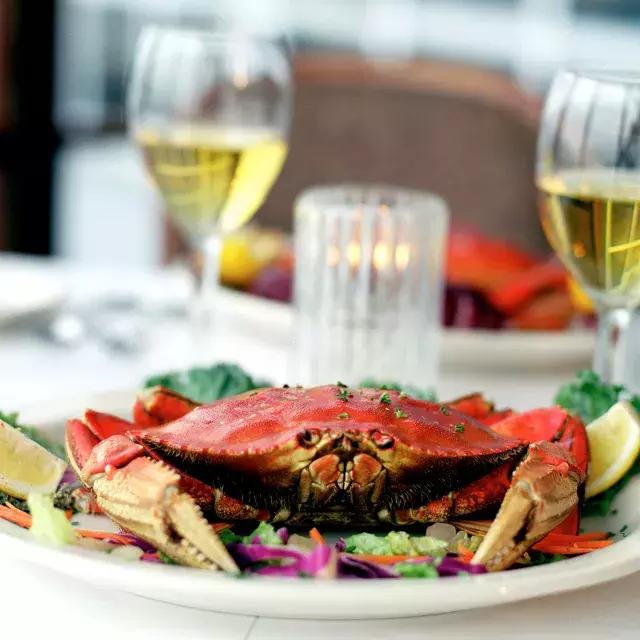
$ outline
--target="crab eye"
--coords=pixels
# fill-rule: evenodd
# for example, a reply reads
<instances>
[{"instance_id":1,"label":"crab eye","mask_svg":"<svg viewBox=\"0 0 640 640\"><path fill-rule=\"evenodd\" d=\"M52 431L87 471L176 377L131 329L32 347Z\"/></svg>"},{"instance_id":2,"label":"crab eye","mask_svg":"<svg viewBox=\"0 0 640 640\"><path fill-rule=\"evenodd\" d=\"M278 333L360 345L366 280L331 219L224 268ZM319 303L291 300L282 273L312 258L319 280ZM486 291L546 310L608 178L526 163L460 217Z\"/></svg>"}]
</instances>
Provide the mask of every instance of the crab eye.
<instances>
[{"instance_id":1,"label":"crab eye","mask_svg":"<svg viewBox=\"0 0 640 640\"><path fill-rule=\"evenodd\" d=\"M370 434L371 439L378 448L382 449L386 449L391 447L394 443L393 437L386 433L379 431L374 431Z\"/></svg>"},{"instance_id":2,"label":"crab eye","mask_svg":"<svg viewBox=\"0 0 640 640\"><path fill-rule=\"evenodd\" d=\"M314 429L309 429L302 432L299 437L300 443L304 446L310 447L316 445L319 441L321 436L319 431Z\"/></svg>"}]
</instances>

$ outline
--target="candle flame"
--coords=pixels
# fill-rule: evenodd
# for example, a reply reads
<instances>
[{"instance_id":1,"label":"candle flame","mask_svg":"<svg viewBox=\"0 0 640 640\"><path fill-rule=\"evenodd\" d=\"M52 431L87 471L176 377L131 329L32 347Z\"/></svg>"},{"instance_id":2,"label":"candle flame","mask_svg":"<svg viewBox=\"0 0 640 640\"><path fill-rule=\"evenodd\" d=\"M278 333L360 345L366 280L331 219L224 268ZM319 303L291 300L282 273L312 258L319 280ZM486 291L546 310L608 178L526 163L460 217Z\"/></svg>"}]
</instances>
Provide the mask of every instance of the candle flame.
<instances>
[{"instance_id":1,"label":"candle flame","mask_svg":"<svg viewBox=\"0 0 640 640\"><path fill-rule=\"evenodd\" d=\"M410 245L405 243L399 244L393 250L389 244L383 243L378 243L374 246L372 258L372 263L375 270L380 271L386 269L393 261L397 270L405 270L409 263L411 255ZM359 267L362 257L362 250L360 245L357 241L353 241L348 244L346 251L346 259L350 267L354 269ZM327 252L327 264L331 267L335 267L339 264L341 257L340 249L334 245L329 245Z\"/></svg>"}]
</instances>

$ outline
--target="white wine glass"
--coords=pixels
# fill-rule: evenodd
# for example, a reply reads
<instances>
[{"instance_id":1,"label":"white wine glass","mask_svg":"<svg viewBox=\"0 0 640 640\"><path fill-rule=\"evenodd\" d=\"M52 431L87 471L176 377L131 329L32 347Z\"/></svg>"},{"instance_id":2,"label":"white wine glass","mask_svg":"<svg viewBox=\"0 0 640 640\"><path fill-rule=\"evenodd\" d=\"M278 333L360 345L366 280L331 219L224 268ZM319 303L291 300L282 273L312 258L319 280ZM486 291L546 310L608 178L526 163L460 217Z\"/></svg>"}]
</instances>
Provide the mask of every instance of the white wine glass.
<instances>
[{"instance_id":1,"label":"white wine glass","mask_svg":"<svg viewBox=\"0 0 640 640\"><path fill-rule=\"evenodd\" d=\"M556 253L593 300L598 312L598 331L593 368L608 382L624 383L633 387L638 382L630 379L634 361L640 356L633 347L632 338L628 329L640 300L640 73L605 71L562 71L556 75L546 101L538 142L537 183L540 193L540 211L543 228Z\"/></svg>"},{"instance_id":2,"label":"white wine glass","mask_svg":"<svg viewBox=\"0 0 640 640\"><path fill-rule=\"evenodd\" d=\"M256 213L278 176L287 153L287 139L290 122L292 86L288 60L280 48L272 42L243 35L168 28L148 27L142 33L137 44L128 95L128 122L130 134L141 149L148 172L165 202L167 213L192 250L200 255L200 268L194 268L196 293L190 311L198 353L204 354L215 335L216 298L221 248L224 235L242 226Z\"/></svg>"}]
</instances>

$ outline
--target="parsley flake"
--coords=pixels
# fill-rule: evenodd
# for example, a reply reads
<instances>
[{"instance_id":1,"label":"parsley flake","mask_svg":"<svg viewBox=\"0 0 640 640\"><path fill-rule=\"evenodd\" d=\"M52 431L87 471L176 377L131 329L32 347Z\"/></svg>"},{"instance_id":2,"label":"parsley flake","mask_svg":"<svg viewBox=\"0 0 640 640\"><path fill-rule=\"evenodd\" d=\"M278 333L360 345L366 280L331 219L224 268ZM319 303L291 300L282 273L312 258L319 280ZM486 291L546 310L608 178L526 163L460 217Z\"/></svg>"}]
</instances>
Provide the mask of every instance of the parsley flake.
<instances>
[{"instance_id":1,"label":"parsley flake","mask_svg":"<svg viewBox=\"0 0 640 640\"><path fill-rule=\"evenodd\" d=\"M455 430L457 433L461 433L465 431L465 425L462 423L459 423L455 424Z\"/></svg>"},{"instance_id":2,"label":"parsley flake","mask_svg":"<svg viewBox=\"0 0 640 640\"><path fill-rule=\"evenodd\" d=\"M450 409L444 405L440 405L439 409L442 414L446 416L450 415Z\"/></svg>"},{"instance_id":3,"label":"parsley flake","mask_svg":"<svg viewBox=\"0 0 640 640\"><path fill-rule=\"evenodd\" d=\"M401 409L397 408L396 408L394 412L395 413L395 417L399 419L406 418L408 417L408 414Z\"/></svg>"},{"instance_id":4,"label":"parsley flake","mask_svg":"<svg viewBox=\"0 0 640 640\"><path fill-rule=\"evenodd\" d=\"M342 387L338 390L337 397L339 397L337 398L346 402L349 398L349 394L346 388Z\"/></svg>"},{"instance_id":5,"label":"parsley flake","mask_svg":"<svg viewBox=\"0 0 640 640\"><path fill-rule=\"evenodd\" d=\"M341 412L343 413L338 414L337 419L341 420L345 420L350 418L349 414L346 412Z\"/></svg>"},{"instance_id":6,"label":"parsley flake","mask_svg":"<svg viewBox=\"0 0 640 640\"><path fill-rule=\"evenodd\" d=\"M385 392L381 394L379 398L379 402L385 404L391 404L391 399L388 393L386 392Z\"/></svg>"},{"instance_id":7,"label":"parsley flake","mask_svg":"<svg viewBox=\"0 0 640 640\"><path fill-rule=\"evenodd\" d=\"M346 388L349 386L340 381L339 381L336 383L338 387L345 388Z\"/></svg>"}]
</instances>

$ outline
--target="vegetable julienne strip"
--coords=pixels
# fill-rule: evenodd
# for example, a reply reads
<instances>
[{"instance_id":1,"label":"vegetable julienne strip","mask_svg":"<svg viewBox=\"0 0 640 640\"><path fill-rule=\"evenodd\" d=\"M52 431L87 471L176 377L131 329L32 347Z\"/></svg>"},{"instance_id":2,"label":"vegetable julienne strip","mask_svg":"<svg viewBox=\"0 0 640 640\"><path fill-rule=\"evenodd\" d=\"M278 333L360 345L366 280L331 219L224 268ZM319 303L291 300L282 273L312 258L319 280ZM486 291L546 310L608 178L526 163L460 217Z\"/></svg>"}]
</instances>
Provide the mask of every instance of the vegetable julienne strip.
<instances>
[{"instance_id":1,"label":"vegetable julienne strip","mask_svg":"<svg viewBox=\"0 0 640 640\"><path fill-rule=\"evenodd\" d=\"M309 532L309 536L315 543L323 545L326 545L326 542L324 538L320 532L316 527L313 527Z\"/></svg>"},{"instance_id":2,"label":"vegetable julienne strip","mask_svg":"<svg viewBox=\"0 0 640 640\"><path fill-rule=\"evenodd\" d=\"M611 536L606 532L588 532L576 535L557 533L550 533L545 536L544 541L563 541L567 542L582 541L593 541L608 540Z\"/></svg>"},{"instance_id":3,"label":"vegetable julienne strip","mask_svg":"<svg viewBox=\"0 0 640 640\"><path fill-rule=\"evenodd\" d=\"M386 555L364 554L359 553L355 554L349 553L344 553L344 555L369 562L386 565L389 565L409 560L421 561L433 559L431 556L413 556L404 554L396 555Z\"/></svg>"},{"instance_id":4,"label":"vegetable julienne strip","mask_svg":"<svg viewBox=\"0 0 640 640\"><path fill-rule=\"evenodd\" d=\"M24 528L30 528L32 524L32 519L31 515L24 512L12 505L8 506L4 506L0 505L0 517ZM131 545L130 539L117 533L111 532L82 529L75 529L76 533L81 537L111 541L117 544L126 545Z\"/></svg>"},{"instance_id":5,"label":"vegetable julienne strip","mask_svg":"<svg viewBox=\"0 0 640 640\"><path fill-rule=\"evenodd\" d=\"M29 528L31 525L31 516L20 510L12 506L12 509L8 506L0 505L0 517L6 520L24 528Z\"/></svg>"},{"instance_id":6,"label":"vegetable julienne strip","mask_svg":"<svg viewBox=\"0 0 640 640\"><path fill-rule=\"evenodd\" d=\"M566 543L540 542L532 546L532 550L540 551L544 553L548 553L568 555L577 555L586 553L609 546L613 544L613 540L592 540L588 541L578 541L571 543Z\"/></svg>"},{"instance_id":7,"label":"vegetable julienne strip","mask_svg":"<svg viewBox=\"0 0 640 640\"><path fill-rule=\"evenodd\" d=\"M458 547L458 553L462 561L470 563L475 553L463 545L461 543Z\"/></svg>"}]
</instances>

